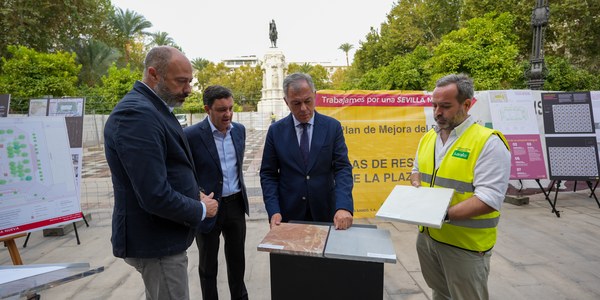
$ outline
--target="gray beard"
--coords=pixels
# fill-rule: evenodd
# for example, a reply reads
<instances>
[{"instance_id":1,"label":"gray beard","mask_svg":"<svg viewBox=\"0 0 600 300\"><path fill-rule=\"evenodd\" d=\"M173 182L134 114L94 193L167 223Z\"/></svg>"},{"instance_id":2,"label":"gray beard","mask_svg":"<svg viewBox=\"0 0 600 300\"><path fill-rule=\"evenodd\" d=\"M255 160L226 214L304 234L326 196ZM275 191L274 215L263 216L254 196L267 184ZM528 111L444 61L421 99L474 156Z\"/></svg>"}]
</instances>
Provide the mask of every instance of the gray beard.
<instances>
[{"instance_id":1,"label":"gray beard","mask_svg":"<svg viewBox=\"0 0 600 300\"><path fill-rule=\"evenodd\" d=\"M178 107L182 106L183 102L183 100L189 95L186 95L176 94L169 91L162 83L163 82L159 82L156 87L155 89L155 93L170 107Z\"/></svg>"}]
</instances>

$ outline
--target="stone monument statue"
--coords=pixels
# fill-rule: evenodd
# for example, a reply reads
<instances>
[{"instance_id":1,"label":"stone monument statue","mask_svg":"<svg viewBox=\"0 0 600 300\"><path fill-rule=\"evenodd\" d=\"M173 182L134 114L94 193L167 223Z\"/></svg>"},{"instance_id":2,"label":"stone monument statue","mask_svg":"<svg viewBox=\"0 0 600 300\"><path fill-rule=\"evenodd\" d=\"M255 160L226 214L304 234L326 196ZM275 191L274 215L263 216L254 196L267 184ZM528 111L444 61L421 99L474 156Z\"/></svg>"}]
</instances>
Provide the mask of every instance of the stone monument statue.
<instances>
[{"instance_id":1,"label":"stone monument statue","mask_svg":"<svg viewBox=\"0 0 600 300\"><path fill-rule=\"evenodd\" d=\"M276 43L278 35L276 25L274 20L272 20L269 25L269 36L271 43L271 48L277 48Z\"/></svg>"},{"instance_id":2,"label":"stone monument statue","mask_svg":"<svg viewBox=\"0 0 600 300\"><path fill-rule=\"evenodd\" d=\"M261 99L257 106L259 115L265 120L264 124L269 124L267 120L272 120L274 115L277 120L289 113L289 111L283 99L283 89L282 84L285 77L285 70L287 66L283 52L276 47L277 31L275 21L271 20L269 28L270 30L269 34L271 42L271 46L266 52L261 66L263 73L262 94Z\"/></svg>"}]
</instances>

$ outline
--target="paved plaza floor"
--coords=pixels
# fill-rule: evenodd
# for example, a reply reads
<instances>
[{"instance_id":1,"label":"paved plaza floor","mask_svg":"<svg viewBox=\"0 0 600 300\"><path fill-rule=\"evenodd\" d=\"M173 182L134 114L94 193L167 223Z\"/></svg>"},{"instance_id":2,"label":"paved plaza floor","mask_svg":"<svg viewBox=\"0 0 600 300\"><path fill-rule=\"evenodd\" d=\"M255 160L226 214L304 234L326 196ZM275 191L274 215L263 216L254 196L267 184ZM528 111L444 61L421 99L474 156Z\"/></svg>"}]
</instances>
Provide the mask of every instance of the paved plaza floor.
<instances>
[{"instance_id":1,"label":"paved plaza floor","mask_svg":"<svg viewBox=\"0 0 600 300\"><path fill-rule=\"evenodd\" d=\"M497 243L493 251L489 284L491 299L600 299L600 209L594 200L589 197L589 191L583 190L575 192L564 190L558 194L557 209L562 212L559 219L551 212L550 205L541 193L530 195L530 204L519 206L505 203L502 210ZM110 240L112 204L112 187L101 149L85 149L82 182L82 210L91 216L90 227L79 227L81 245L77 245L74 233L70 232L64 236L44 237L41 231L33 232L26 248L22 247L25 238L16 239L24 264L35 264L87 262L93 267L104 266L104 272L48 289L40 293L42 299L144 299L144 288L139 274L132 268L112 255ZM247 221L246 260L246 282L251 299L270 299L269 253L256 251L257 246L268 231L268 224L262 201L258 176L264 131L249 131L245 167L245 177L251 196L251 214ZM397 257L397 264L385 264L384 279L384 299L431 299L431 291L426 285L421 273L415 247L417 232L415 225L373 219L356 219L357 223L376 224L378 228L390 230ZM190 290L191 299L201 299L198 275L198 252L194 243L188 250ZM221 252L218 280L221 299L229 299L224 258ZM0 249L0 265L10 265L11 261L7 249Z\"/></svg>"}]
</instances>

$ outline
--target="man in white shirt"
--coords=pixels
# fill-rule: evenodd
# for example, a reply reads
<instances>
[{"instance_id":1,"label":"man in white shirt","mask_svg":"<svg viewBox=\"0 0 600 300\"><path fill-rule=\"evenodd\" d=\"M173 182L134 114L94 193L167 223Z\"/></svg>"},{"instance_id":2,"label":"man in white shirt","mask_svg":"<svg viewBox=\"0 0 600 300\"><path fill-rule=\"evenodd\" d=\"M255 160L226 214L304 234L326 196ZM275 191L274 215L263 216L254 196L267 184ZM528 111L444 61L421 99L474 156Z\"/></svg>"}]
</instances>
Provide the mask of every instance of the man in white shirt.
<instances>
[{"instance_id":1,"label":"man in white shirt","mask_svg":"<svg viewBox=\"0 0 600 300\"><path fill-rule=\"evenodd\" d=\"M444 76L438 80L432 98L435 120L438 126L424 135L419 144L410 183L415 187L424 186L453 188L455 192L442 228L438 229L421 226L417 242L417 250L423 275L427 283L433 289L433 299L489 299L487 281L489 273L491 250L496 240L496 229L500 215L499 211L505 195L510 174L510 154L506 140L500 132L478 125L467 113L472 103L474 91L472 79L463 74Z\"/></svg>"}]
</instances>

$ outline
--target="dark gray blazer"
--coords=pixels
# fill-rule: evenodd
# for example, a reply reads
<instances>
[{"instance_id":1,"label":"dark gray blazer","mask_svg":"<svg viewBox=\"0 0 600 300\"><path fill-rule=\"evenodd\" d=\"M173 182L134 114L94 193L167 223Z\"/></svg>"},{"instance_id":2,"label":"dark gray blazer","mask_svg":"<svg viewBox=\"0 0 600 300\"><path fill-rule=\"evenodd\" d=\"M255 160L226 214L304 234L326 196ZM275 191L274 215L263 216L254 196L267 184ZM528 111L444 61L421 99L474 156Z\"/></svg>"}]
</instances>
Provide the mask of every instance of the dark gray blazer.
<instances>
[{"instance_id":1,"label":"dark gray blazer","mask_svg":"<svg viewBox=\"0 0 600 300\"><path fill-rule=\"evenodd\" d=\"M197 229L200 225L203 212L199 194L193 160L185 136L175 116L171 114L163 101L144 84L138 81L130 92L117 104L107 120L104 131L106 158L112 174L115 201L112 222L112 236L113 254L118 257L153 258L179 253L187 249L193 241Z\"/></svg>"},{"instance_id":2,"label":"dark gray blazer","mask_svg":"<svg viewBox=\"0 0 600 300\"><path fill-rule=\"evenodd\" d=\"M214 192L214 199L220 199L223 186L223 174L218 153L211 128L207 117L202 121L190 127L183 129L191 149L192 155L195 163L199 186L203 188L207 194ZM243 158L245 150L245 140L246 136L245 127L239 123L232 123L231 135L236 154L237 164L237 172L241 187L245 208L245 214L249 213L248 199L243 174ZM208 221L203 225L201 230L204 232L210 231L214 225L215 217Z\"/></svg>"}]
</instances>

